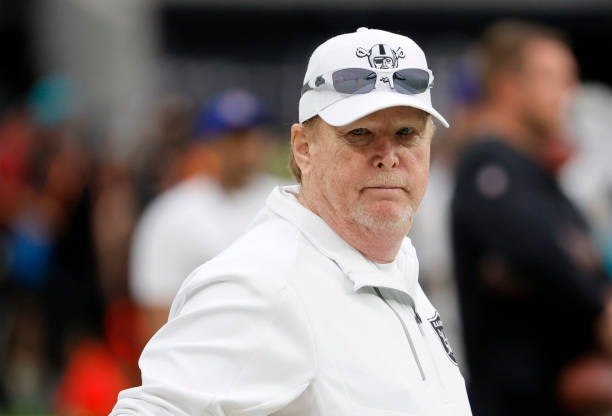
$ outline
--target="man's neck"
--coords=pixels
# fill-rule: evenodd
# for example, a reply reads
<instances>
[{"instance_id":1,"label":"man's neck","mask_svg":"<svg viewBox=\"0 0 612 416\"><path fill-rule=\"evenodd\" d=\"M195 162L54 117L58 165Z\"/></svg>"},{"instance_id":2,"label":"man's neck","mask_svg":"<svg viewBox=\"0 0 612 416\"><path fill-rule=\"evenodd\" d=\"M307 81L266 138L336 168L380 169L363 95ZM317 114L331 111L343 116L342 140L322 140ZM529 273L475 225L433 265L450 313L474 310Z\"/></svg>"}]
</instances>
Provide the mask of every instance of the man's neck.
<instances>
[{"instance_id":1,"label":"man's neck","mask_svg":"<svg viewBox=\"0 0 612 416\"><path fill-rule=\"evenodd\" d=\"M537 155L539 151L538 143L539 141L536 133L529 128L520 118L516 112L501 106L493 106L492 110L487 113L485 117L485 123L488 129L500 135L501 138L510 145L521 152L531 156Z\"/></svg>"},{"instance_id":2,"label":"man's neck","mask_svg":"<svg viewBox=\"0 0 612 416\"><path fill-rule=\"evenodd\" d=\"M404 233L375 231L364 227L358 228L344 227L333 228L345 241L364 255L368 259L377 263L389 263L394 261L400 248L405 235Z\"/></svg>"},{"instance_id":3,"label":"man's neck","mask_svg":"<svg viewBox=\"0 0 612 416\"><path fill-rule=\"evenodd\" d=\"M382 226L375 229L355 222L348 222L340 220L338 216L331 214L332 210L325 210L320 212L309 205L301 190L297 197L298 201L305 207L319 216L327 223L329 227L351 246L363 254L369 260L379 263L389 263L394 261L401 246L403 240L410 226L392 226L386 227Z\"/></svg>"}]
</instances>

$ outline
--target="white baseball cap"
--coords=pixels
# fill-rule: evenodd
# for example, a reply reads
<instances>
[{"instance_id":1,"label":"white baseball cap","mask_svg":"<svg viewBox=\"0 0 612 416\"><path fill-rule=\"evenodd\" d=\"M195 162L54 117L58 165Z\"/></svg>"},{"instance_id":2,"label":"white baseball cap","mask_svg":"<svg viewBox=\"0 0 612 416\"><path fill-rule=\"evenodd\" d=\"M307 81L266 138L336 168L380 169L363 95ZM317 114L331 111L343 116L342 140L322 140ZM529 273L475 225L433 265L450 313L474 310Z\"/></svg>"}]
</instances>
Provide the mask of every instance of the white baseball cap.
<instances>
[{"instance_id":1,"label":"white baseball cap","mask_svg":"<svg viewBox=\"0 0 612 416\"><path fill-rule=\"evenodd\" d=\"M336 36L328 40L316 48L310 58L304 81L304 88L299 103L299 121L303 122L317 115L330 125L339 126L348 124L376 111L395 106L407 106L420 109L430 114L446 127L450 127L448 123L432 106L430 92L433 76L428 68L424 52L414 41L407 37L382 30L370 29L362 27L355 32ZM357 68L370 69L377 74L374 88L370 92L349 94L337 91L333 88L316 88L323 80L322 75L349 68ZM424 92L410 94L399 92L388 79L395 68L399 70L406 68L416 68L427 71L430 75L429 85Z\"/></svg>"}]
</instances>

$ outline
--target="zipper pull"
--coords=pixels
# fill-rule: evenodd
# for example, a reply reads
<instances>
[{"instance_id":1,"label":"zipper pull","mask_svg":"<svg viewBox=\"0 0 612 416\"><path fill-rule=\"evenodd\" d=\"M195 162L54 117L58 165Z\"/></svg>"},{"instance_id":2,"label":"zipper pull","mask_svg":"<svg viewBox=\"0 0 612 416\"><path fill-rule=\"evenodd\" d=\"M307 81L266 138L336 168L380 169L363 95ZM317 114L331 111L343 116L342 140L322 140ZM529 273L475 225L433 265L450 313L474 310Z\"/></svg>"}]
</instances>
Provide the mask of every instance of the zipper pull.
<instances>
[{"instance_id":1,"label":"zipper pull","mask_svg":"<svg viewBox=\"0 0 612 416\"><path fill-rule=\"evenodd\" d=\"M425 336L424 328L422 327L423 323L421 318L416 309L413 309L415 315L415 319L420 331L422 336Z\"/></svg>"}]
</instances>

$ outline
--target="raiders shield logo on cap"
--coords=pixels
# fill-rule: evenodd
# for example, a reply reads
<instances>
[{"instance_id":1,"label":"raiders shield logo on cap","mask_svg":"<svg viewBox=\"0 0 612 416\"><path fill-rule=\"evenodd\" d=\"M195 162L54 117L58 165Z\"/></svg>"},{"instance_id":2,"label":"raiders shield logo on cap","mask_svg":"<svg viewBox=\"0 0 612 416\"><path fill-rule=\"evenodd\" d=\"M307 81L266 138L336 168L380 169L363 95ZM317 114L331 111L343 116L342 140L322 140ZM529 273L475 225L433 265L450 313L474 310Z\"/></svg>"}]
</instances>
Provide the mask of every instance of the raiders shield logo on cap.
<instances>
[{"instance_id":1,"label":"raiders shield logo on cap","mask_svg":"<svg viewBox=\"0 0 612 416\"><path fill-rule=\"evenodd\" d=\"M376 44L368 50L361 47L357 48L356 55L361 58L367 57L369 63L372 68L383 69L397 68L399 58L404 58L405 54L400 46L395 50L389 46L384 44Z\"/></svg>"}]
</instances>

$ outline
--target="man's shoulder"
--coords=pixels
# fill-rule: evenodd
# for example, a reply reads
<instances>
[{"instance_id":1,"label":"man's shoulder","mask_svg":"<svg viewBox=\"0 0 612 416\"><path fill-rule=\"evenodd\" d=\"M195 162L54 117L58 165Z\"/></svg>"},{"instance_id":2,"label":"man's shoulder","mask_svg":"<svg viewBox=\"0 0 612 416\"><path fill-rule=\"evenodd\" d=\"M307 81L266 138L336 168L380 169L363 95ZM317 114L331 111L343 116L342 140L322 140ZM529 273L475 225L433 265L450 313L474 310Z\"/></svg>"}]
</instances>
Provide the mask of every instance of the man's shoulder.
<instances>
[{"instance_id":1,"label":"man's shoulder","mask_svg":"<svg viewBox=\"0 0 612 416\"><path fill-rule=\"evenodd\" d=\"M297 248L297 242L301 234L295 225L274 213L266 207L262 211L248 230L238 238L225 250L219 255L217 261L226 263L237 258L242 258L254 265L264 264L268 269L275 266L271 262L280 265L294 260Z\"/></svg>"},{"instance_id":2,"label":"man's shoulder","mask_svg":"<svg viewBox=\"0 0 612 416\"><path fill-rule=\"evenodd\" d=\"M472 218L480 223L483 213L502 212L511 204L522 203L526 189L531 189L534 169L531 163L528 159L499 138L491 136L474 141L465 148L456 167L454 189L451 200L451 210L453 217Z\"/></svg>"},{"instance_id":3,"label":"man's shoulder","mask_svg":"<svg viewBox=\"0 0 612 416\"><path fill-rule=\"evenodd\" d=\"M495 136L483 136L474 139L468 144L464 148L459 157L458 170L460 172L464 171L475 165L479 165L483 163L502 163L506 164L516 157L516 151L512 149L509 145L503 142L503 139Z\"/></svg>"},{"instance_id":4,"label":"man's shoulder","mask_svg":"<svg viewBox=\"0 0 612 416\"><path fill-rule=\"evenodd\" d=\"M465 148L461 154L455 172L455 195L462 194L467 190L473 189L480 196L496 198L500 196L507 195L506 191L511 187L517 188L517 184L529 183L539 172L533 160L499 138L492 136L476 140Z\"/></svg>"},{"instance_id":5,"label":"man's shoulder","mask_svg":"<svg viewBox=\"0 0 612 416\"><path fill-rule=\"evenodd\" d=\"M208 217L202 214L206 208L207 201L209 201L213 193L211 190L213 187L209 181L202 178L193 178L177 184L166 190L151 201L144 211L138 224L138 228L150 229L167 228L176 228L177 224L184 223L194 225L194 222L200 222Z\"/></svg>"},{"instance_id":6,"label":"man's shoulder","mask_svg":"<svg viewBox=\"0 0 612 416\"><path fill-rule=\"evenodd\" d=\"M269 216L266 220L252 227L218 255L197 269L184 283L182 290L190 287L219 282L249 286L258 292L271 294L280 290L285 287L289 279L295 274L300 233L294 225L264 209L261 215Z\"/></svg>"}]
</instances>

